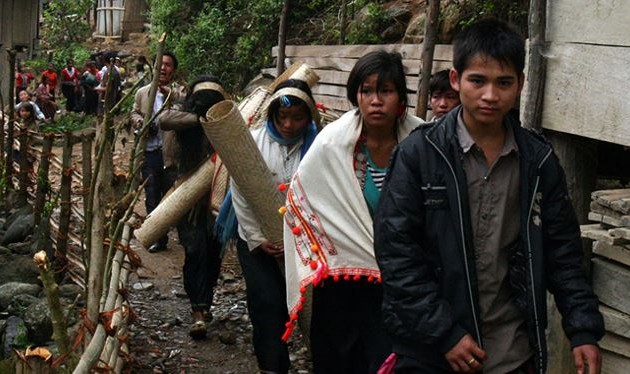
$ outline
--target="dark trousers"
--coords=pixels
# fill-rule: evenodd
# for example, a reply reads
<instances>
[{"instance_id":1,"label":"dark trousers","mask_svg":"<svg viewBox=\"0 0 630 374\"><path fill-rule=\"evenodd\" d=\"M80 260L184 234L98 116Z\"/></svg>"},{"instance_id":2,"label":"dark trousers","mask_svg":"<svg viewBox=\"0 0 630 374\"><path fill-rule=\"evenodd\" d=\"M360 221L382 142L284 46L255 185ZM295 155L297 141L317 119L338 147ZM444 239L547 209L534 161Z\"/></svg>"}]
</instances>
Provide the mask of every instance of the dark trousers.
<instances>
[{"instance_id":1,"label":"dark trousers","mask_svg":"<svg viewBox=\"0 0 630 374\"><path fill-rule=\"evenodd\" d=\"M376 373L382 364L391 353L391 344L385 332L381 316L382 286L377 284L370 284L362 280L357 282L347 281L335 282L329 281L325 283L323 287L314 287L313 292L313 306L311 326L311 349L313 360L314 372L318 374L345 374L354 373L359 374Z\"/></svg>"},{"instance_id":2,"label":"dark trousers","mask_svg":"<svg viewBox=\"0 0 630 374\"><path fill-rule=\"evenodd\" d=\"M85 114L96 115L97 113L99 101L99 97L97 92L90 88L86 88L84 96L85 101L84 108Z\"/></svg>"},{"instance_id":3,"label":"dark trousers","mask_svg":"<svg viewBox=\"0 0 630 374\"><path fill-rule=\"evenodd\" d=\"M164 167L164 163L161 149L151 151L146 151L144 160L141 171L143 180L147 178L147 182L145 185L145 205L147 214L151 213L157 206L174 181L167 174ZM166 246L168 241L168 236L166 235L158 240L158 244L162 246Z\"/></svg>"},{"instance_id":4,"label":"dark trousers","mask_svg":"<svg viewBox=\"0 0 630 374\"><path fill-rule=\"evenodd\" d=\"M394 370L395 374L415 374L419 373L436 374L444 374L453 372L446 360L438 358L437 360L421 360L408 356L398 355L396 364ZM520 367L506 374L533 374L536 372L533 358L526 362ZM438 352L434 351L434 355L442 355Z\"/></svg>"},{"instance_id":5,"label":"dark trousers","mask_svg":"<svg viewBox=\"0 0 630 374\"><path fill-rule=\"evenodd\" d=\"M76 111L77 106L76 97L75 86L73 85L62 84L61 88L63 96L66 98L66 102L65 107L66 111Z\"/></svg>"},{"instance_id":6,"label":"dark trousers","mask_svg":"<svg viewBox=\"0 0 630 374\"><path fill-rule=\"evenodd\" d=\"M241 265L246 284L248 310L253 327L253 343L260 370L271 371L282 374L287 373L290 364L287 345L281 341L281 337L285 330L285 324L288 320L288 314L286 304L286 294L285 281L277 262L273 257L261 252L251 253L245 241L239 239L237 243L237 250L239 261Z\"/></svg>"},{"instance_id":7,"label":"dark trousers","mask_svg":"<svg viewBox=\"0 0 630 374\"><path fill-rule=\"evenodd\" d=\"M209 207L201 206L184 217L177 227L179 239L185 250L185 260L183 268L184 287L189 298L193 311L208 311L211 305L213 297L213 290L216 285L220 270L221 263L219 242L213 237Z\"/></svg>"}]
</instances>

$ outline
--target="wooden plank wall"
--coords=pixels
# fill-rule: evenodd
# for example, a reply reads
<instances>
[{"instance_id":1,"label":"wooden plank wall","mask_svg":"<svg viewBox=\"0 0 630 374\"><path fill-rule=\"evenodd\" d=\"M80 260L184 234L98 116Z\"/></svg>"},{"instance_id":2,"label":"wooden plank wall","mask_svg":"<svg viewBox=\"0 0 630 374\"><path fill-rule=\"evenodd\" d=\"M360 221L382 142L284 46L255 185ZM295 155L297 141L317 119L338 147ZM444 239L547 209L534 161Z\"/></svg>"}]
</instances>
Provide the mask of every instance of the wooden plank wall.
<instances>
[{"instance_id":1,"label":"wooden plank wall","mask_svg":"<svg viewBox=\"0 0 630 374\"><path fill-rule=\"evenodd\" d=\"M346 85L349 73L358 59L368 52L379 50L395 51L401 53L406 72L408 95L410 110L414 110L417 99L416 91L418 86L421 63L421 44L395 44L391 45L333 45L301 46L291 45L286 47L286 59L287 65L300 61L310 65L320 77L320 82L312 89L316 101L323 104L328 108L340 112L344 112L353 108L346 97ZM434 60L433 72L450 68L452 59L452 47L448 45L436 45ZM275 76L275 69L264 69L263 72ZM272 56L277 57L277 46L272 49Z\"/></svg>"},{"instance_id":2,"label":"wooden plank wall","mask_svg":"<svg viewBox=\"0 0 630 374\"><path fill-rule=\"evenodd\" d=\"M548 27L547 40L551 43L545 54L548 65L543 117L543 127L590 138L630 146L630 70L627 65L630 60L630 23L627 18L630 13L630 1L604 0L555 0L549 3L547 22Z\"/></svg>"}]
</instances>

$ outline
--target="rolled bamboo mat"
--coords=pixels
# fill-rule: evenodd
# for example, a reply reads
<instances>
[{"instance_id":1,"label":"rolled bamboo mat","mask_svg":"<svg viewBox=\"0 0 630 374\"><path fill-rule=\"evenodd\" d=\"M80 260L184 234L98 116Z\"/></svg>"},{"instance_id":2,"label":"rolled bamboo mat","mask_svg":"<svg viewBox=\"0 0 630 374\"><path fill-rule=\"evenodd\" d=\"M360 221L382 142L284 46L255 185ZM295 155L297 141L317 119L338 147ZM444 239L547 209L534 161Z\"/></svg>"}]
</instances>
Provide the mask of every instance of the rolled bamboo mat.
<instances>
[{"instance_id":1,"label":"rolled bamboo mat","mask_svg":"<svg viewBox=\"0 0 630 374\"><path fill-rule=\"evenodd\" d=\"M283 241L283 222L278 210L284 203L284 198L279 191L267 166L235 102L231 101L223 101L210 108L206 115L206 119L201 119L202 126L206 135L222 159L229 173L260 224L262 232L268 240L277 245L281 245Z\"/></svg>"},{"instance_id":2,"label":"rolled bamboo mat","mask_svg":"<svg viewBox=\"0 0 630 374\"><path fill-rule=\"evenodd\" d=\"M167 234L170 227L175 225L189 210L193 208L200 198L212 188L212 181L215 165L210 159L205 162L191 175L179 183L179 186L166 196L155 209L147 217L140 228L134 231L134 235L144 247L148 247L153 244L164 235Z\"/></svg>"},{"instance_id":3,"label":"rolled bamboo mat","mask_svg":"<svg viewBox=\"0 0 630 374\"><path fill-rule=\"evenodd\" d=\"M210 197L210 205L212 213L217 217L219 212L222 204L225 198L227 192L229 179L229 175L228 171L220 157L216 157L214 173L212 183L212 189Z\"/></svg>"}]
</instances>

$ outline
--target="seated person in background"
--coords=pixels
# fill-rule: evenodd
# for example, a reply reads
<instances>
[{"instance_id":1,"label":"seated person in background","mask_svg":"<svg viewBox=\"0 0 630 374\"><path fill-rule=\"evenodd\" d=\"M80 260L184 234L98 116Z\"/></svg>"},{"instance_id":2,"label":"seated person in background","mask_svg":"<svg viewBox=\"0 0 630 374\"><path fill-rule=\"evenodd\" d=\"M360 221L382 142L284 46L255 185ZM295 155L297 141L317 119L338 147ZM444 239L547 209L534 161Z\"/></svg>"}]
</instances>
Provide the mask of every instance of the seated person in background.
<instances>
[{"instance_id":1,"label":"seated person in background","mask_svg":"<svg viewBox=\"0 0 630 374\"><path fill-rule=\"evenodd\" d=\"M27 103L31 105L33 109L35 118L44 121L46 116L44 114L36 103L32 101L32 96L27 90L23 90L18 93L19 103L15 107L16 113L17 111L19 115L20 108L22 107Z\"/></svg>"},{"instance_id":2,"label":"seated person in background","mask_svg":"<svg viewBox=\"0 0 630 374\"><path fill-rule=\"evenodd\" d=\"M436 73L431 77L429 89L430 104L430 108L433 114L432 121L441 118L451 110L461 104L460 103L459 94L451 86L449 80L449 70L445 69Z\"/></svg>"}]
</instances>

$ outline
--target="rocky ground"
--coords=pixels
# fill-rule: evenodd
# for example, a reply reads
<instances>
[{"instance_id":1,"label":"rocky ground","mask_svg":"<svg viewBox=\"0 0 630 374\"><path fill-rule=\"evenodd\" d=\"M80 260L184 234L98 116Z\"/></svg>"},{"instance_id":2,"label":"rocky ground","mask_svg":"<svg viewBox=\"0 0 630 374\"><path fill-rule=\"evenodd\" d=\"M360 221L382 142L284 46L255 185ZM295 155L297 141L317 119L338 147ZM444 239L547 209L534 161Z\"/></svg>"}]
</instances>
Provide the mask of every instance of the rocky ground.
<instances>
[{"instance_id":1,"label":"rocky ground","mask_svg":"<svg viewBox=\"0 0 630 374\"><path fill-rule=\"evenodd\" d=\"M181 272L184 258L183 249L177 242L177 233L173 230L170 235L168 252L150 253L132 242L132 246L142 258L143 267L130 277L129 284L131 295L130 301L137 318L131 329L130 345L133 359L131 373L215 373L220 374L257 373L257 366L252 347L252 330L246 305L245 285L234 250L228 250L223 262L221 276L215 294L214 304L211 311L215 319L209 324L210 329L207 340L195 341L188 336L188 330L192 321L188 300L183 288ZM290 345L292 368L291 373L310 373L310 364L306 349L298 337Z\"/></svg>"}]
</instances>

